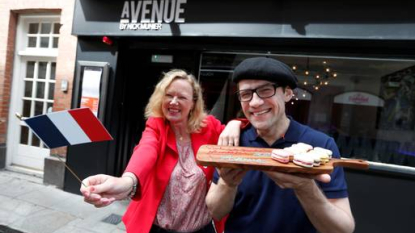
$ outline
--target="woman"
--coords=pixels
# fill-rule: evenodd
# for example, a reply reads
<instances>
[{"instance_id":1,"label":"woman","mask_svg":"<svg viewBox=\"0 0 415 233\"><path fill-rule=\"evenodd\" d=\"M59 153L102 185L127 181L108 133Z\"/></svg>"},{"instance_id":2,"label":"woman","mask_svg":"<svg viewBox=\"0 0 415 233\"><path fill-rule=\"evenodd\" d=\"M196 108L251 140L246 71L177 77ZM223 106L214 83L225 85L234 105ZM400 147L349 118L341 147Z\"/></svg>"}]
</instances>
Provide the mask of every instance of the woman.
<instances>
[{"instance_id":1,"label":"woman","mask_svg":"<svg viewBox=\"0 0 415 233\"><path fill-rule=\"evenodd\" d=\"M214 233L212 220L205 203L205 197L215 168L198 166L195 161L195 155L200 146L204 144L216 144L224 127L219 121L212 116L207 116L204 110L204 104L201 88L193 76L181 70L172 70L164 75L163 79L157 84L145 110L145 115L148 120L140 142L135 148L132 156L124 174L119 178L106 175L90 176L82 182L88 187L81 186L80 190L84 196L85 201L99 207L106 206L117 200L129 197L133 198L123 218L127 231L143 233L154 232L183 232ZM231 135L220 139L219 145L238 145L241 121L231 121L226 131Z\"/></svg>"}]
</instances>

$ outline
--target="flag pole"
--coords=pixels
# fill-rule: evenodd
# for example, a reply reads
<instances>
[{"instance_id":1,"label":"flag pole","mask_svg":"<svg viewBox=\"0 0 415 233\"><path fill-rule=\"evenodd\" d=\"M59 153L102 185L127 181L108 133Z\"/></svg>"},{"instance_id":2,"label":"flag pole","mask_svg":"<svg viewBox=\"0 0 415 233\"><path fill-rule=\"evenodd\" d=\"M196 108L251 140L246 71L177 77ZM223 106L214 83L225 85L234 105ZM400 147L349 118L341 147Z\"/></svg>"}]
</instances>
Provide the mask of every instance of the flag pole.
<instances>
[{"instance_id":1,"label":"flag pole","mask_svg":"<svg viewBox=\"0 0 415 233\"><path fill-rule=\"evenodd\" d=\"M62 160L59 155L55 156L60 160L71 173L84 187L89 187L82 182L82 181L71 168L67 165L65 161Z\"/></svg>"},{"instance_id":2,"label":"flag pole","mask_svg":"<svg viewBox=\"0 0 415 233\"><path fill-rule=\"evenodd\" d=\"M24 118L20 113L16 112L15 115L20 121L25 120L25 116Z\"/></svg>"},{"instance_id":3,"label":"flag pole","mask_svg":"<svg viewBox=\"0 0 415 233\"><path fill-rule=\"evenodd\" d=\"M65 161L62 160L59 156L60 155L56 156L64 165L70 172L84 187L89 187L82 182L82 181L71 168L67 165ZM26 118L27 117L23 117L20 113L16 112L15 115L20 121L24 121Z\"/></svg>"}]
</instances>

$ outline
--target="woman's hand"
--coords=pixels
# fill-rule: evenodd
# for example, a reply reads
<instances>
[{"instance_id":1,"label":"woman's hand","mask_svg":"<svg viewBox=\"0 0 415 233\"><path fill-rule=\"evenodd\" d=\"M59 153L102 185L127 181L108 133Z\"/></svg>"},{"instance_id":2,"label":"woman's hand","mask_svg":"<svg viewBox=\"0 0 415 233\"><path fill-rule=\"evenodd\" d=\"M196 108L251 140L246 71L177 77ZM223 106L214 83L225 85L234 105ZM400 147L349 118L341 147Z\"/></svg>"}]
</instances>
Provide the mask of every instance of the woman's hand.
<instances>
[{"instance_id":1,"label":"woman's hand","mask_svg":"<svg viewBox=\"0 0 415 233\"><path fill-rule=\"evenodd\" d=\"M220 135L218 141L218 145L225 146L239 146L239 142L240 132L241 121L233 120L227 124L225 128Z\"/></svg>"},{"instance_id":2,"label":"woman's hand","mask_svg":"<svg viewBox=\"0 0 415 233\"><path fill-rule=\"evenodd\" d=\"M117 200L121 200L127 198L132 189L134 182L131 177L120 177L120 178L107 175L99 174L101 175L90 176L81 182L87 186L81 185L80 191L84 197L84 201L93 205L98 208L107 206L111 204Z\"/></svg>"}]
</instances>

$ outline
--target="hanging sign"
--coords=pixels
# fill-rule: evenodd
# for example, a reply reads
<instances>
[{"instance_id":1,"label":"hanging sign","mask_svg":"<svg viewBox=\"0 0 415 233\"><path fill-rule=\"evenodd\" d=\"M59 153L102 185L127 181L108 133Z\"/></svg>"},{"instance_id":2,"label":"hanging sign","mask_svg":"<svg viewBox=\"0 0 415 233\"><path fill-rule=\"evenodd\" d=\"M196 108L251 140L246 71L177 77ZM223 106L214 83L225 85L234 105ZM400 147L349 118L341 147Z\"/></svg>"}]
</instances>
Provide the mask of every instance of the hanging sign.
<instances>
[{"instance_id":1,"label":"hanging sign","mask_svg":"<svg viewBox=\"0 0 415 233\"><path fill-rule=\"evenodd\" d=\"M183 17L184 11L185 13L184 7L188 0L155 0L151 1L145 0L140 0L138 1L125 1L121 15L119 27L120 30L158 30L162 29L163 23L185 23L185 18Z\"/></svg>"},{"instance_id":2,"label":"hanging sign","mask_svg":"<svg viewBox=\"0 0 415 233\"><path fill-rule=\"evenodd\" d=\"M383 100L377 96L368 93L362 92L348 92L341 94L337 95L334 99L334 103L346 104L357 105L372 106L379 107L383 107L384 105L384 100Z\"/></svg>"}]
</instances>

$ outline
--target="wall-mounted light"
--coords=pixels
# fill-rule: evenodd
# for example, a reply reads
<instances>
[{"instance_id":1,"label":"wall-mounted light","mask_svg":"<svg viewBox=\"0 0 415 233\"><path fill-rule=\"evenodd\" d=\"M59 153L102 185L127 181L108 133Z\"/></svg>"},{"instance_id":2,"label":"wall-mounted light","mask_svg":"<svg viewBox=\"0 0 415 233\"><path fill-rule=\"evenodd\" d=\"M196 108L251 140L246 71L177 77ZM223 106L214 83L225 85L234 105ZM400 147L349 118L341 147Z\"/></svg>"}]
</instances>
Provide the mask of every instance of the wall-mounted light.
<instances>
[{"instance_id":1,"label":"wall-mounted light","mask_svg":"<svg viewBox=\"0 0 415 233\"><path fill-rule=\"evenodd\" d=\"M63 92L67 92L68 90L68 80L64 79L62 80L61 81L61 91Z\"/></svg>"},{"instance_id":2,"label":"wall-mounted light","mask_svg":"<svg viewBox=\"0 0 415 233\"><path fill-rule=\"evenodd\" d=\"M102 37L102 42L108 45L112 45L113 43L113 42L109 37L105 36Z\"/></svg>"},{"instance_id":3,"label":"wall-mounted light","mask_svg":"<svg viewBox=\"0 0 415 233\"><path fill-rule=\"evenodd\" d=\"M165 55L153 54L151 57L151 62L154 63L173 63L173 55Z\"/></svg>"}]
</instances>

